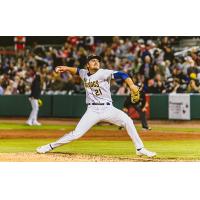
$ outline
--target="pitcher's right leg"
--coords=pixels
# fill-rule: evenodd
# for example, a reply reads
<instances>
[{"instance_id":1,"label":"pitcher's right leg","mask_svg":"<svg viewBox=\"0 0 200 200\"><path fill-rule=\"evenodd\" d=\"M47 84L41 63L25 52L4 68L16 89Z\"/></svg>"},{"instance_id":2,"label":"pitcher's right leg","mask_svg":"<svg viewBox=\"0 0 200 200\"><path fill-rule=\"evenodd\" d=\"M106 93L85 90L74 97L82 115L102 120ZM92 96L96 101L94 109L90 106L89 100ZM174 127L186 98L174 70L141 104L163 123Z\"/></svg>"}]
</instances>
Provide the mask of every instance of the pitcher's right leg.
<instances>
[{"instance_id":1,"label":"pitcher's right leg","mask_svg":"<svg viewBox=\"0 0 200 200\"><path fill-rule=\"evenodd\" d=\"M77 139L84 135L91 127L100 121L99 115L91 110L92 109L88 109L79 122L74 130L69 133L65 134L64 136L60 138L56 141L52 143L42 146L37 148L37 152L40 153L45 153L54 149L55 148L68 143L72 142L72 141Z\"/></svg>"}]
</instances>

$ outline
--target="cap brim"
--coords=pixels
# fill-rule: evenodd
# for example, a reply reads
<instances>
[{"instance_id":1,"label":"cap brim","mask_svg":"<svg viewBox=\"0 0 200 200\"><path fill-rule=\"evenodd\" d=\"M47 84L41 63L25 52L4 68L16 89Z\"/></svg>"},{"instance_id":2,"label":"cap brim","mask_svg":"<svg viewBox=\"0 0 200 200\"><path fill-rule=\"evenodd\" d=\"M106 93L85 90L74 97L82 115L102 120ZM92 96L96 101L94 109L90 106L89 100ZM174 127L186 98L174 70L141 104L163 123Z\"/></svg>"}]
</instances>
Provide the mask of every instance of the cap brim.
<instances>
[{"instance_id":1,"label":"cap brim","mask_svg":"<svg viewBox=\"0 0 200 200\"><path fill-rule=\"evenodd\" d=\"M101 57L99 56L92 56L87 59L87 64L90 60L95 59L99 60L100 63L101 61Z\"/></svg>"}]
</instances>

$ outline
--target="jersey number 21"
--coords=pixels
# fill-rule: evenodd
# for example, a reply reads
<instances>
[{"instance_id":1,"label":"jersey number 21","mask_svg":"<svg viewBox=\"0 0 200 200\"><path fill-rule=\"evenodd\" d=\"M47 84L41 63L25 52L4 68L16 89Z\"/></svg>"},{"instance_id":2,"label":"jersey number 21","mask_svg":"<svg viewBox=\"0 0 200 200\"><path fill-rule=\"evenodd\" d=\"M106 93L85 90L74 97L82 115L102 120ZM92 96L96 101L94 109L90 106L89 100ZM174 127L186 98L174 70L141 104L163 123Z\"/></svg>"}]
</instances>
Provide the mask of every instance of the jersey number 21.
<instances>
[{"instance_id":1,"label":"jersey number 21","mask_svg":"<svg viewBox=\"0 0 200 200\"><path fill-rule=\"evenodd\" d=\"M96 89L95 92L96 97L97 96L102 95L102 93L100 89Z\"/></svg>"}]
</instances>

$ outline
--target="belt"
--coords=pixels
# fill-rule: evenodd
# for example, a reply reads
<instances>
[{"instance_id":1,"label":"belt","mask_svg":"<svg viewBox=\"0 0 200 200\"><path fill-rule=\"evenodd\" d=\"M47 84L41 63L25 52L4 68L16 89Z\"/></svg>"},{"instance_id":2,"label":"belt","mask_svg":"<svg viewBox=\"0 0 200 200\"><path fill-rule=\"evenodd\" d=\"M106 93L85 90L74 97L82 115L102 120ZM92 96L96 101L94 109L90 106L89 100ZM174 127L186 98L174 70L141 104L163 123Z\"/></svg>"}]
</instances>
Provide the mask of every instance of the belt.
<instances>
[{"instance_id":1,"label":"belt","mask_svg":"<svg viewBox=\"0 0 200 200\"><path fill-rule=\"evenodd\" d=\"M86 105L112 105L109 103L89 103Z\"/></svg>"}]
</instances>

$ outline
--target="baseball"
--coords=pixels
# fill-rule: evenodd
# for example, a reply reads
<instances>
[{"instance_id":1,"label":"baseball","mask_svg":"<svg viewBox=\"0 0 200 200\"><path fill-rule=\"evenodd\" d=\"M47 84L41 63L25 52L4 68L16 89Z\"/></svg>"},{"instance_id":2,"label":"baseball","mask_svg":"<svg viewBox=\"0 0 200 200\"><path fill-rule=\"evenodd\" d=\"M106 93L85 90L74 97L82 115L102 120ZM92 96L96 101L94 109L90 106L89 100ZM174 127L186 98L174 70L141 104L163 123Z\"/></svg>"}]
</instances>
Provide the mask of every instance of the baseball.
<instances>
[{"instance_id":1,"label":"baseball","mask_svg":"<svg viewBox=\"0 0 200 200\"><path fill-rule=\"evenodd\" d=\"M55 73L56 71L58 73L60 68L58 67L56 67L55 69Z\"/></svg>"}]
</instances>

